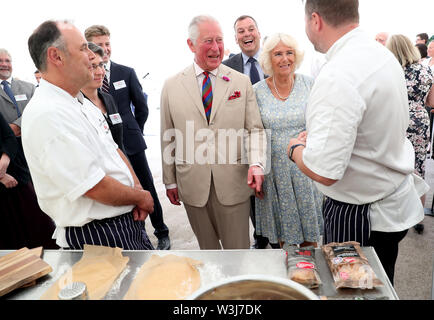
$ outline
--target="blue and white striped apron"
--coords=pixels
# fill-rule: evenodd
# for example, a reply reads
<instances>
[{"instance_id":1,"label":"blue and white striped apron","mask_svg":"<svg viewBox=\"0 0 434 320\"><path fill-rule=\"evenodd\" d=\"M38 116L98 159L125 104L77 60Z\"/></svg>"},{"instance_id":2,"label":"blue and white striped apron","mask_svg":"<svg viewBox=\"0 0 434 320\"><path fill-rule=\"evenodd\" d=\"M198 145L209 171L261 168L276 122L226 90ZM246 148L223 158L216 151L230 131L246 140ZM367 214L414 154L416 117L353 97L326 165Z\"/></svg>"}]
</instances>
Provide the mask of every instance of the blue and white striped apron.
<instances>
[{"instance_id":1,"label":"blue and white striped apron","mask_svg":"<svg viewBox=\"0 0 434 320\"><path fill-rule=\"evenodd\" d=\"M92 245L98 245L110 247L117 247L126 250L155 250L147 235L144 221L134 221L133 214L134 213L130 212L120 216L99 220L95 220L81 227L65 227L66 239L70 249L83 250L85 244Z\"/></svg>"},{"instance_id":2,"label":"blue and white striped apron","mask_svg":"<svg viewBox=\"0 0 434 320\"><path fill-rule=\"evenodd\" d=\"M340 243L350 241L357 241L363 246L367 246L371 232L370 215L370 204L358 205L350 204L337 201L327 197L323 207L324 229L324 244L335 242Z\"/></svg>"}]
</instances>

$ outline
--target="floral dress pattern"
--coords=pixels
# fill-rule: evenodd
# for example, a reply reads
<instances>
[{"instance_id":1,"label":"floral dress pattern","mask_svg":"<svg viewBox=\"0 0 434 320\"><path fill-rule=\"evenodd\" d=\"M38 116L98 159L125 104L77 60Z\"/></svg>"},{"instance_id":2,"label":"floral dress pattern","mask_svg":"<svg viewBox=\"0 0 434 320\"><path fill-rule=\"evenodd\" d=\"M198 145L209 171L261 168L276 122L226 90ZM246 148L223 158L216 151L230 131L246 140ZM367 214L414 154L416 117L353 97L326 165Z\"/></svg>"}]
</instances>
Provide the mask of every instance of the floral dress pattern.
<instances>
[{"instance_id":1,"label":"floral dress pattern","mask_svg":"<svg viewBox=\"0 0 434 320\"><path fill-rule=\"evenodd\" d=\"M410 122L407 131L407 137L411 142L415 150L415 173L419 175L420 177L425 178L425 163L427 150L430 140L430 117L426 108L425 103L429 92L433 83L433 75L430 68L419 63L409 65L404 69L408 92L409 108Z\"/></svg>"},{"instance_id":2,"label":"floral dress pattern","mask_svg":"<svg viewBox=\"0 0 434 320\"><path fill-rule=\"evenodd\" d=\"M313 84L313 78L297 74L295 80L294 87L288 100L282 101L274 97L265 80L254 85L255 92L263 124L267 130L268 144L268 154L272 156L268 160L263 188L266 197L262 200L256 199L256 233L268 238L271 243L284 242L288 244L300 244L306 241L311 242L319 242L323 229L322 206L323 196L317 189L312 180L303 174L293 162L287 158L287 147L291 138L296 138L300 132L305 131L305 109L310 91Z\"/></svg>"}]
</instances>

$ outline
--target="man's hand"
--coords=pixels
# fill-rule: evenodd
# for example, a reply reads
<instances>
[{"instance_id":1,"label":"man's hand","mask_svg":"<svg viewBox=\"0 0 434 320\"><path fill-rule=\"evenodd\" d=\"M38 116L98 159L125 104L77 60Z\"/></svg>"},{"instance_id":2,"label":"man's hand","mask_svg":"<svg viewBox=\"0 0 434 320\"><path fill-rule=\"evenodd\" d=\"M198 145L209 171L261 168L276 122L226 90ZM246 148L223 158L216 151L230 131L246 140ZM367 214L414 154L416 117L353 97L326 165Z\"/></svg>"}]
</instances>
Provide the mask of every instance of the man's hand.
<instances>
[{"instance_id":1,"label":"man's hand","mask_svg":"<svg viewBox=\"0 0 434 320\"><path fill-rule=\"evenodd\" d=\"M166 194L170 202L174 205L180 206L181 204L179 198L178 192L178 188L172 188L174 189L170 189L166 190Z\"/></svg>"},{"instance_id":2,"label":"man's hand","mask_svg":"<svg viewBox=\"0 0 434 320\"><path fill-rule=\"evenodd\" d=\"M264 180L264 173L261 167L257 166L251 166L248 171L247 184L248 184L250 188L252 188L257 196L261 194L262 190L262 184Z\"/></svg>"},{"instance_id":3,"label":"man's hand","mask_svg":"<svg viewBox=\"0 0 434 320\"><path fill-rule=\"evenodd\" d=\"M303 131L305 132L301 132L299 135L297 139L303 143L306 143L307 139L307 131Z\"/></svg>"},{"instance_id":4,"label":"man's hand","mask_svg":"<svg viewBox=\"0 0 434 320\"><path fill-rule=\"evenodd\" d=\"M8 174L4 174L6 175L1 179L0 180L1 183L5 185L5 187L9 189L12 188L16 187L18 184L17 180L13 177Z\"/></svg>"},{"instance_id":5,"label":"man's hand","mask_svg":"<svg viewBox=\"0 0 434 320\"><path fill-rule=\"evenodd\" d=\"M133 211L134 220L137 221L144 221L148 215L152 213L154 210L154 202L152 196L149 191L144 190L140 190L141 193L142 191L143 196L141 201L136 206Z\"/></svg>"},{"instance_id":6,"label":"man's hand","mask_svg":"<svg viewBox=\"0 0 434 320\"><path fill-rule=\"evenodd\" d=\"M5 153L4 152L0 159L0 179L4 178L5 174L6 176L7 169L10 163L10 159L8 155Z\"/></svg>"},{"instance_id":7,"label":"man's hand","mask_svg":"<svg viewBox=\"0 0 434 320\"><path fill-rule=\"evenodd\" d=\"M21 135L21 128L15 124L11 123L12 124L9 124L16 137L20 137Z\"/></svg>"}]
</instances>

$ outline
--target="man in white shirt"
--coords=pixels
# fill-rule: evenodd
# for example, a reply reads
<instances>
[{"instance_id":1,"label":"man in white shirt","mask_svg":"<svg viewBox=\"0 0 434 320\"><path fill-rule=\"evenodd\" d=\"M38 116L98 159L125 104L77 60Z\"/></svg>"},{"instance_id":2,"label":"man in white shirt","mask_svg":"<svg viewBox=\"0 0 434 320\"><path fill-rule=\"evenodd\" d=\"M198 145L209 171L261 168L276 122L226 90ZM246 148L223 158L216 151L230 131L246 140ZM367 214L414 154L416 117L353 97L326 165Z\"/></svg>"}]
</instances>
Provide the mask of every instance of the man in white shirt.
<instances>
[{"instance_id":1,"label":"man in white shirt","mask_svg":"<svg viewBox=\"0 0 434 320\"><path fill-rule=\"evenodd\" d=\"M153 211L153 201L149 192L141 189L140 184L125 156L114 142L107 123L103 117L99 117L79 91L92 77L92 66L91 61L96 56L88 49L87 42L78 29L68 22L46 21L35 30L28 41L30 54L37 68L43 74L40 86L25 110L22 123L22 132L23 146L41 208L56 222L55 238L58 245L65 248L82 249L87 244L119 247L128 250L144 250L153 248L145 232L144 221L148 214Z\"/></svg>"},{"instance_id":2,"label":"man in white shirt","mask_svg":"<svg viewBox=\"0 0 434 320\"><path fill-rule=\"evenodd\" d=\"M323 211L325 228L324 243L358 241L364 246L374 247L392 284L399 243L405 236L408 230L425 218L420 198L430 188L414 174L414 150L406 135L409 120L407 90L402 68L391 53L377 44L358 28L359 17L357 0L342 0L328 1L306 0L306 33L317 51L325 53L327 61L318 77L312 90L307 109L307 133L301 133L299 137L290 141L288 155L304 173L315 181L320 191L327 196Z\"/></svg>"}]
</instances>

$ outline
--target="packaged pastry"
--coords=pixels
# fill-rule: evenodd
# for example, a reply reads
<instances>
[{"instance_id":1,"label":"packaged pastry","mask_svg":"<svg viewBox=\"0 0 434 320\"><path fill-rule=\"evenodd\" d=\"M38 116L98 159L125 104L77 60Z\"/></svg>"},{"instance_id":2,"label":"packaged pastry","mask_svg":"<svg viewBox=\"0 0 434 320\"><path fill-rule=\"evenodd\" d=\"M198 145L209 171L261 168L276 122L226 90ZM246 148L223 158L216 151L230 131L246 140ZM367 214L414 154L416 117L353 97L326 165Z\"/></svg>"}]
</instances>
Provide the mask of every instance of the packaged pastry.
<instances>
[{"instance_id":1,"label":"packaged pastry","mask_svg":"<svg viewBox=\"0 0 434 320\"><path fill-rule=\"evenodd\" d=\"M321 282L315 261L315 251L314 247L310 247L300 248L292 246L283 246L286 251L288 276L289 279L297 282L309 288L315 288L319 286Z\"/></svg>"},{"instance_id":2,"label":"packaged pastry","mask_svg":"<svg viewBox=\"0 0 434 320\"><path fill-rule=\"evenodd\" d=\"M378 278L370 265L368 260L361 249L359 242L345 242L343 243L331 243L323 246L322 249L323 253L333 277L336 288L350 288L371 289L375 287L383 286L383 284Z\"/></svg>"}]
</instances>

